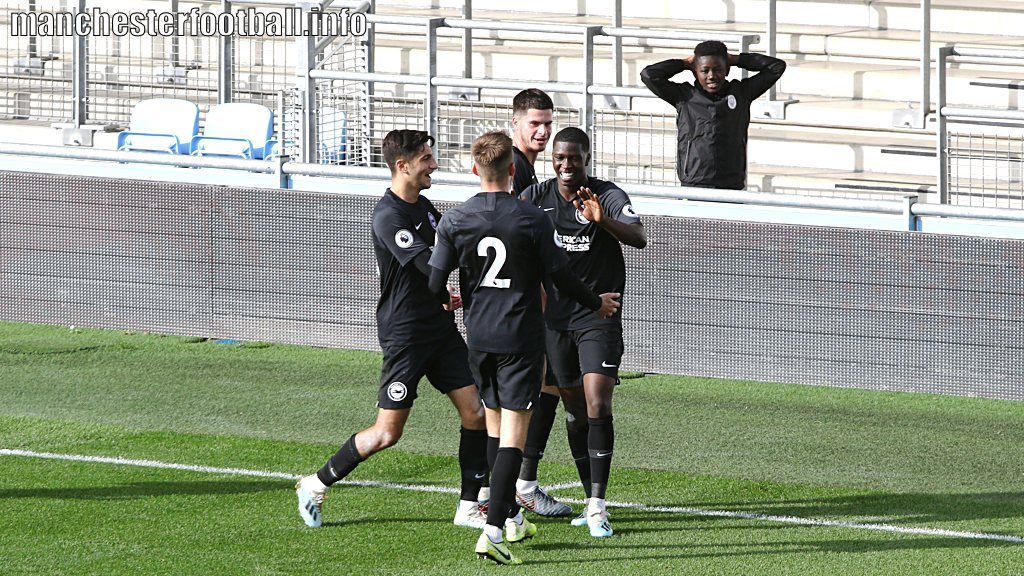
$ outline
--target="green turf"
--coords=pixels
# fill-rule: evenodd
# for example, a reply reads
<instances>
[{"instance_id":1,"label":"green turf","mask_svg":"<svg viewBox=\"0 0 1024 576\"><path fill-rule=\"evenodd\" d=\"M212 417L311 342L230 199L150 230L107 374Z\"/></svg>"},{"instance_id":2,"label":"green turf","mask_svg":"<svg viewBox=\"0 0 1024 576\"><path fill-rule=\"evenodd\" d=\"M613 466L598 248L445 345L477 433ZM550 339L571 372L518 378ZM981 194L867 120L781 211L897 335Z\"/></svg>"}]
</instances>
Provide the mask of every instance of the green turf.
<instances>
[{"instance_id":1,"label":"green turf","mask_svg":"<svg viewBox=\"0 0 1024 576\"><path fill-rule=\"evenodd\" d=\"M654 505L740 511L1024 536L1024 407L1021 403L651 375L624 382L616 394L616 465L610 498ZM372 421L379 354L273 345L227 345L196 339L0 323L0 447L300 473L314 471L348 435ZM470 552L476 533L450 525L454 496L346 486L331 491L325 530L309 530L300 525L289 481L0 456L0 573L133 574L393 574L477 574L502 570L475 562ZM1024 558L1024 545L617 509L612 511L617 537L598 543L562 521L541 520L541 537L521 547L527 565L515 571L525 574L958 574L1017 574ZM457 423L447 400L426 387L400 445L365 462L351 478L455 486ZM545 484L572 480L564 437L556 431L540 473ZM580 498L575 489L559 495Z\"/></svg>"}]
</instances>

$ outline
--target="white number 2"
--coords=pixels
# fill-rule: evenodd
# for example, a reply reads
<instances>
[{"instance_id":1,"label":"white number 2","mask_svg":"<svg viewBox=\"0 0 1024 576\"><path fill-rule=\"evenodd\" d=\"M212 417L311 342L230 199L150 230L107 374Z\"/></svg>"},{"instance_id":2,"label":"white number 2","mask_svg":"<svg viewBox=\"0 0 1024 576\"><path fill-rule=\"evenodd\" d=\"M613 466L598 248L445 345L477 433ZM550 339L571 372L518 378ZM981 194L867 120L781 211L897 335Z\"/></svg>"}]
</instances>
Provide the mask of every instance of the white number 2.
<instances>
[{"instance_id":1,"label":"white number 2","mask_svg":"<svg viewBox=\"0 0 1024 576\"><path fill-rule=\"evenodd\" d=\"M506 289L510 287L510 279L496 278L506 260L507 253L505 245L498 238L492 237L484 237L479 242L477 248L477 252L479 256L486 258L488 253L488 248L493 248L495 253L495 258L491 265L485 273L480 286Z\"/></svg>"}]
</instances>

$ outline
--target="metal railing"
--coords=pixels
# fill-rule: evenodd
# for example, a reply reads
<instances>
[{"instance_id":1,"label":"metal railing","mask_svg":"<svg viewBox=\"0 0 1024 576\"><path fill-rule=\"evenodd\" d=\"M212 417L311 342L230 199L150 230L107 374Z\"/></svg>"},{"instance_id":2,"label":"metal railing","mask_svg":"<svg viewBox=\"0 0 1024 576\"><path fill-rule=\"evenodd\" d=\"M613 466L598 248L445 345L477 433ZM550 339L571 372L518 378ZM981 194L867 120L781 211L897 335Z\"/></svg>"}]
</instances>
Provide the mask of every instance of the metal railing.
<instances>
[{"instance_id":1,"label":"metal railing","mask_svg":"<svg viewBox=\"0 0 1024 576\"><path fill-rule=\"evenodd\" d=\"M65 130L65 143L91 144L91 133L105 125L127 126L134 103L144 98L165 97L186 99L197 103L204 112L212 104L233 101L255 102L273 108L280 102L280 92L302 85L303 71L339 54L349 54L360 40L353 36L230 36L180 35L177 27L168 35L114 35L36 36L16 37L8 33L0 44L14 64L0 69L0 116L58 122ZM329 0L298 3L284 0L231 1L175 0L142 0L132 9L185 14L192 10L216 15L243 9L266 14L287 7L351 14L368 9L369 1ZM103 10L105 5L101 0L34 0L26 4L0 5L0 26L10 27L14 12L58 13ZM315 56L308 62L296 61L294 45L312 46ZM315 130L304 131L310 143L302 149L314 150L317 145Z\"/></svg>"},{"instance_id":2,"label":"metal railing","mask_svg":"<svg viewBox=\"0 0 1024 576\"><path fill-rule=\"evenodd\" d=\"M940 204L965 204L1024 209L1024 111L1003 109L947 107L948 84L947 73L949 61L973 61L1020 66L1024 58L1024 51L948 46L937 49L937 69L938 81L936 147L938 162L937 184ZM971 133L961 134L949 131L950 123L970 125L972 129ZM978 132L981 125L1000 132Z\"/></svg>"},{"instance_id":3,"label":"metal railing","mask_svg":"<svg viewBox=\"0 0 1024 576\"><path fill-rule=\"evenodd\" d=\"M917 197L911 196L898 200L870 200L831 198L691 187L631 184L622 186L632 197L671 200L683 200L740 204L750 207L777 207L845 211L864 214L899 215L905 219L907 231L917 231L916 218L932 216L990 221L1024 222L1024 210L944 205L917 202ZM153 165L229 170L252 173L277 175L280 189L291 188L291 176L314 176L366 180L390 180L390 170L380 167L310 164L284 157L269 161L208 157L197 157L141 152L129 152L72 147L22 144L0 142L0 154L22 157L85 160L124 163L129 162ZM448 172L438 171L431 176L434 184L472 187L479 186L479 178L465 172Z\"/></svg>"},{"instance_id":4,"label":"metal railing","mask_svg":"<svg viewBox=\"0 0 1024 576\"><path fill-rule=\"evenodd\" d=\"M488 129L508 128L511 118L510 103L515 91L533 87L542 89L556 97L556 123L584 127L594 142L594 163L597 175L622 177L631 182L674 183L674 138L671 114L641 113L621 108L619 103L634 98L655 98L646 88L598 85L595 81L595 47L604 40L636 39L694 43L713 38L722 40L745 52L760 39L756 34L722 34L699 31L678 31L596 26L549 25L521 22L494 22L452 18L424 18L367 14L371 35L378 36L377 26L414 27L423 31L425 65L421 74L383 74L373 71L373 45L367 46L366 71L311 69L307 75L315 84L312 91L329 92L350 83L361 83L359 107L369 113L359 118L349 118L349 132L362 140L353 144L354 149L363 150L362 163L379 166L379 143L387 129L419 126L438 137L438 156L443 168L454 170L468 168L468 148L474 138ZM536 34L545 33L563 42L576 41L583 68L582 81L566 82L474 78L468 50L472 50L473 36L465 31ZM465 57L462 77L438 75L438 39L459 34ZM616 146L615 140L636 142L637 136L623 133L642 124L650 127L638 131L644 142L635 148ZM416 112L423 118L418 126L411 123ZM444 97L438 89L447 89L455 96ZM379 116L386 110L391 117L387 123ZM547 167L538 165L538 174L545 175Z\"/></svg>"}]
</instances>

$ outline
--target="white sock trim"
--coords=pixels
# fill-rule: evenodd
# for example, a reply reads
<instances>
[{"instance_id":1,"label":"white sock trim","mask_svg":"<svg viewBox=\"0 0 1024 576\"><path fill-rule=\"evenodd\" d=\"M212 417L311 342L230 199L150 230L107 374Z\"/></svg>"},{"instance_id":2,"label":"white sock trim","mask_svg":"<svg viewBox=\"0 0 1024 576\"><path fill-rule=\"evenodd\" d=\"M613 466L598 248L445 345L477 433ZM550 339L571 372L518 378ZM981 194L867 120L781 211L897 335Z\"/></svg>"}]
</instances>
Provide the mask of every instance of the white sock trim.
<instances>
[{"instance_id":1,"label":"white sock trim","mask_svg":"<svg viewBox=\"0 0 1024 576\"><path fill-rule=\"evenodd\" d=\"M527 493L535 491L539 487L539 483L537 480L527 481L529 480L516 479L516 488L517 492L523 493Z\"/></svg>"},{"instance_id":2,"label":"white sock trim","mask_svg":"<svg viewBox=\"0 0 1024 576\"><path fill-rule=\"evenodd\" d=\"M325 492L328 487L319 479L318 475L314 473L312 475L305 477L302 481L306 488L311 491L319 493Z\"/></svg>"},{"instance_id":3,"label":"white sock trim","mask_svg":"<svg viewBox=\"0 0 1024 576\"><path fill-rule=\"evenodd\" d=\"M501 543L503 540L503 529L499 527L486 524L483 529L489 540L493 543Z\"/></svg>"}]
</instances>

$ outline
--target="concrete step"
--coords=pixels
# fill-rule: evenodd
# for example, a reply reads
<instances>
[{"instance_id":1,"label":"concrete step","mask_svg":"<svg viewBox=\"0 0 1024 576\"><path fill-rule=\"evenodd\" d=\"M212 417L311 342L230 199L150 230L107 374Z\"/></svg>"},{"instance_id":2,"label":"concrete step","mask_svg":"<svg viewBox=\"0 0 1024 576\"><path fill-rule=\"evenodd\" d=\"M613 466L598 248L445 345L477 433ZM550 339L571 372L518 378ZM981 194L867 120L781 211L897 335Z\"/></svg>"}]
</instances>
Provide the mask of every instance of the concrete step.
<instances>
[{"instance_id":1,"label":"concrete step","mask_svg":"<svg viewBox=\"0 0 1024 576\"><path fill-rule=\"evenodd\" d=\"M785 194L795 194L825 197L889 200L898 199L908 195L918 195L921 201L929 201L936 193L936 177L932 175L911 175L896 173L853 171L836 171L751 164L748 168L748 187L753 190Z\"/></svg>"},{"instance_id":2,"label":"concrete step","mask_svg":"<svg viewBox=\"0 0 1024 576\"><path fill-rule=\"evenodd\" d=\"M857 100L884 100L896 102L915 102L920 94L920 72L916 66L898 66L848 62L790 61L788 69L779 84L779 90L790 94L820 96ZM984 71L964 65L947 70L947 105L1019 109L1021 97L1015 87L1024 84L1024 66L1006 66L997 71ZM938 91L937 75L932 73L931 84L933 100Z\"/></svg>"},{"instance_id":3,"label":"concrete step","mask_svg":"<svg viewBox=\"0 0 1024 576\"><path fill-rule=\"evenodd\" d=\"M790 66L777 87L788 94L859 100L889 101L901 105L920 99L920 66L912 60L884 59L879 57L857 58L827 54L782 54ZM584 72L581 47L573 44L552 44L511 40L492 41L479 39L474 42L474 77L526 79L541 82L582 82ZM948 71L948 106L977 106L1016 109L1019 105L1019 91L1014 88L1024 83L1024 65L1007 59L1006 65L989 63L954 63ZM425 67L426 56L422 38L383 34L377 52L377 71L392 73L412 73ZM626 85L639 86L639 71L647 65L673 55L667 51L648 52L627 50L624 55L624 81ZM463 63L460 41L444 38L438 45L439 69L442 75L461 76ZM595 78L613 79L615 74L609 46L599 46L595 53ZM870 35L846 38L849 53L871 54L866 47L878 42L887 43L892 41ZM917 48L908 39L902 39L908 55ZM937 93L937 74L932 73L932 99ZM683 73L678 77L685 81L692 80L691 74ZM739 71L734 70L731 77L739 78ZM881 55L886 49L875 49Z\"/></svg>"},{"instance_id":4,"label":"concrete step","mask_svg":"<svg viewBox=\"0 0 1024 576\"><path fill-rule=\"evenodd\" d=\"M757 124L750 127L748 146L748 160L752 163L846 171L893 173L912 175L929 175L935 172L935 159L934 140L926 135L880 133L869 131L814 127L795 127L782 124Z\"/></svg>"}]
</instances>

